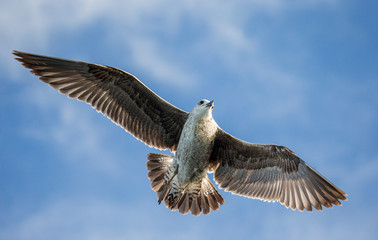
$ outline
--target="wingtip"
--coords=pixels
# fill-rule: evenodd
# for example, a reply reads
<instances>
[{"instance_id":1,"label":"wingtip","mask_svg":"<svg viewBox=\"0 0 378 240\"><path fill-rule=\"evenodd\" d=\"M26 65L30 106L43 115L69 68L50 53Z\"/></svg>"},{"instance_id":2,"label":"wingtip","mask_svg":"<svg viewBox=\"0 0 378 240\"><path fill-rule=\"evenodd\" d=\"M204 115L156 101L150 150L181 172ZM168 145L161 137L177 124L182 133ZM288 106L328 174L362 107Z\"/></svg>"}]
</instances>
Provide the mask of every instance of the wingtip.
<instances>
[{"instance_id":1,"label":"wingtip","mask_svg":"<svg viewBox=\"0 0 378 240\"><path fill-rule=\"evenodd\" d=\"M20 62L24 67L29 68L31 67L26 64L26 59L25 59L29 54L30 56L30 54L16 50L12 50L12 54L17 57L14 58L14 59ZM30 72L34 73L33 71Z\"/></svg>"},{"instance_id":2,"label":"wingtip","mask_svg":"<svg viewBox=\"0 0 378 240\"><path fill-rule=\"evenodd\" d=\"M20 57L20 56L24 53L17 50L12 50L12 52L11 53L16 56Z\"/></svg>"},{"instance_id":3,"label":"wingtip","mask_svg":"<svg viewBox=\"0 0 378 240\"><path fill-rule=\"evenodd\" d=\"M17 57L13 58L18 61L22 62L21 56L22 52L16 50L12 50L11 54L12 52L12 54Z\"/></svg>"}]
</instances>

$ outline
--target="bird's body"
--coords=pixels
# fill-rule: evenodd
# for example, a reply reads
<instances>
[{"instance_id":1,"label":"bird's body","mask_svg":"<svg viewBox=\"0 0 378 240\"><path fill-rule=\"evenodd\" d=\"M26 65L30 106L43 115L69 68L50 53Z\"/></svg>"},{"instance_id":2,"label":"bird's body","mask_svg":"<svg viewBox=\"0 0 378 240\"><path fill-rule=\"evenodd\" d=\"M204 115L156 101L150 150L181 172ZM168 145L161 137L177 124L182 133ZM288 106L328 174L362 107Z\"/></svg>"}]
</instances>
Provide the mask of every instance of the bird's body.
<instances>
[{"instance_id":1,"label":"bird's body","mask_svg":"<svg viewBox=\"0 0 378 240\"><path fill-rule=\"evenodd\" d=\"M346 200L346 194L317 172L286 147L275 145L265 145L249 143L238 139L225 132L217 125L212 116L214 101L201 100L190 113L184 111L168 103L149 89L131 74L115 68L83 62L61 59L14 51L20 62L52 87L69 96L90 104L135 137L151 147L170 150L174 156L150 153L147 160L148 178L152 181L151 188L156 191L159 203L164 202L169 209L185 214L190 211L193 215L210 214L210 210L215 210L225 202L209 179L207 173L214 172L214 178L219 187L238 195L270 201L278 201L282 204L293 209L312 211L312 206L321 211L322 206L342 205L339 200Z\"/></svg>"},{"instance_id":2,"label":"bird's body","mask_svg":"<svg viewBox=\"0 0 378 240\"><path fill-rule=\"evenodd\" d=\"M179 141L177 150L173 161L178 164L181 173L178 177L178 181L184 184L191 181L191 179L197 179L199 177L203 178L206 174L208 169L208 165L214 142L218 126L211 116L211 111L206 111L208 107L204 106L205 110L208 114L201 115L194 111L191 112L185 124ZM198 109L203 106L197 105Z\"/></svg>"},{"instance_id":3,"label":"bird's body","mask_svg":"<svg viewBox=\"0 0 378 240\"><path fill-rule=\"evenodd\" d=\"M182 194L188 192L188 196L187 201L191 201L199 196L202 185L202 180L207 178L210 158L218 126L212 117L211 110L213 107L213 102L209 102L208 100L201 100L196 106L190 114L183 128L178 144L177 150L173 158L173 161L170 172L176 172L172 179L172 186L165 194L163 191L162 195L167 194L168 199L167 206L173 209L179 201ZM159 201L162 201L164 198L160 196ZM167 182L170 180L167 177Z\"/></svg>"}]
</instances>

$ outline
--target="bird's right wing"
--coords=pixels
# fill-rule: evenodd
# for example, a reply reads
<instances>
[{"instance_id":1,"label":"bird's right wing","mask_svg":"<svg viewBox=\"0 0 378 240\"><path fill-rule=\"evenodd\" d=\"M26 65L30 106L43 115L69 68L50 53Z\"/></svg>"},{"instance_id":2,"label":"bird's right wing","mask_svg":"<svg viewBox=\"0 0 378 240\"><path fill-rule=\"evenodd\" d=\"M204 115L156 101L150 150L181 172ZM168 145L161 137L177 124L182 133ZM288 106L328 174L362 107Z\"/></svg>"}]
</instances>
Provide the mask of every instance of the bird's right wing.
<instances>
[{"instance_id":1,"label":"bird's right wing","mask_svg":"<svg viewBox=\"0 0 378 240\"><path fill-rule=\"evenodd\" d=\"M216 137L210 162L210 166L214 172L214 178L216 183L220 184L219 187L236 194L248 197L269 201L278 201L288 207L302 211L305 209L311 212L312 206L319 210L322 210L322 205L326 207L332 207L332 204L341 205L339 200L346 200L346 194L307 164L286 147L274 145L265 145L249 143L238 139L225 132L219 128Z\"/></svg>"},{"instance_id":2,"label":"bird's right wing","mask_svg":"<svg viewBox=\"0 0 378 240\"><path fill-rule=\"evenodd\" d=\"M31 54L17 51L12 52L17 58L24 66L31 69L31 72L40 77L40 79L59 91L59 92L90 104L100 112L108 116L110 119L147 145L160 149L169 149L174 152L176 151L181 132L188 116L188 113L179 109L167 102L152 91L131 74L115 68L83 62L62 59Z\"/></svg>"}]
</instances>

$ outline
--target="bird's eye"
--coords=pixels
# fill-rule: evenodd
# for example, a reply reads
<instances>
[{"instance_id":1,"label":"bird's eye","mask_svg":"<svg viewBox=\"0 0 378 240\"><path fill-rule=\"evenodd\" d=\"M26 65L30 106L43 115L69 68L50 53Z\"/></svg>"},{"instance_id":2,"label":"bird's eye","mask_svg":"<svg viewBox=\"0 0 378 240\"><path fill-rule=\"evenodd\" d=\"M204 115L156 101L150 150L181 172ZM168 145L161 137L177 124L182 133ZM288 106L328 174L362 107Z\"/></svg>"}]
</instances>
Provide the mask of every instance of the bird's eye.
<instances>
[{"instance_id":1,"label":"bird's eye","mask_svg":"<svg viewBox=\"0 0 378 240\"><path fill-rule=\"evenodd\" d=\"M198 103L201 105L205 102L202 100Z\"/></svg>"}]
</instances>

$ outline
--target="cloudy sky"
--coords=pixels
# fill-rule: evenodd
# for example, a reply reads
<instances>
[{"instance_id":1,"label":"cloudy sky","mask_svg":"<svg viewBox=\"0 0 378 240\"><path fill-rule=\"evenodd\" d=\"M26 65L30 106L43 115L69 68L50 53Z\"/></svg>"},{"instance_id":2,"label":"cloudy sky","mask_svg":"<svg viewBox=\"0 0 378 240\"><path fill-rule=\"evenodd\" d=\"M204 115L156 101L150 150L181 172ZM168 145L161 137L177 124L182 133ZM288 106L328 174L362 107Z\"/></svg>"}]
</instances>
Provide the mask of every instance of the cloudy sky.
<instances>
[{"instance_id":1,"label":"cloudy sky","mask_svg":"<svg viewBox=\"0 0 378 240\"><path fill-rule=\"evenodd\" d=\"M378 93L378 5L377 1L305 0L202 1L82 0L53 1L49 0L0 0L0 68L1 72L0 109L0 239L72 239L278 239L376 239L378 235ZM149 182L145 165L147 153L159 151L145 146L86 104L68 98L41 82L12 58L11 49L53 56L97 63L121 68L135 75L149 87L174 105L189 112L201 98L215 99L214 118L224 130L244 140L257 143L272 143L287 146L349 195L343 206L312 213L292 211L277 203L268 203L236 196L220 190L226 202L219 210L207 216L194 217L173 212L158 204Z\"/></svg>"}]
</instances>

